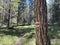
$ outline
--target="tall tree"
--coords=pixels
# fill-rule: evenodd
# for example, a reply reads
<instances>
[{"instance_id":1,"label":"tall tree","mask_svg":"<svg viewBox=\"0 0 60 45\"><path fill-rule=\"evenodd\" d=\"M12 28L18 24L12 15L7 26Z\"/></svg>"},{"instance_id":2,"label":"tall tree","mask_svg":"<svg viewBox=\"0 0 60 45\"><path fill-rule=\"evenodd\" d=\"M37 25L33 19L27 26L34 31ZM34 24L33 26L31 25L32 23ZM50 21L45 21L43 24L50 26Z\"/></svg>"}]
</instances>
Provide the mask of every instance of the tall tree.
<instances>
[{"instance_id":1,"label":"tall tree","mask_svg":"<svg viewBox=\"0 0 60 45\"><path fill-rule=\"evenodd\" d=\"M28 24L30 25L34 19L34 0L29 0L29 19Z\"/></svg>"},{"instance_id":2,"label":"tall tree","mask_svg":"<svg viewBox=\"0 0 60 45\"><path fill-rule=\"evenodd\" d=\"M25 25L25 23L24 14L23 14L25 10L26 6L26 0L20 0L19 4L18 5L18 12L17 21L17 25L21 24L24 25Z\"/></svg>"},{"instance_id":3,"label":"tall tree","mask_svg":"<svg viewBox=\"0 0 60 45\"><path fill-rule=\"evenodd\" d=\"M52 6L51 11L52 15L51 20L52 25L53 24L57 23L56 24L60 25L60 20L59 22L60 18L60 14L59 16L60 12L60 6L59 8L60 4L60 2L59 4L60 0L55 0L53 5Z\"/></svg>"},{"instance_id":4,"label":"tall tree","mask_svg":"<svg viewBox=\"0 0 60 45\"><path fill-rule=\"evenodd\" d=\"M8 26L6 27L10 28L11 24L11 0L9 0L9 5L8 16Z\"/></svg>"},{"instance_id":5,"label":"tall tree","mask_svg":"<svg viewBox=\"0 0 60 45\"><path fill-rule=\"evenodd\" d=\"M47 33L48 33L47 30L47 11L46 0L35 0L34 4L35 2L35 15L36 25L35 23L36 27L36 45L50 45Z\"/></svg>"}]
</instances>

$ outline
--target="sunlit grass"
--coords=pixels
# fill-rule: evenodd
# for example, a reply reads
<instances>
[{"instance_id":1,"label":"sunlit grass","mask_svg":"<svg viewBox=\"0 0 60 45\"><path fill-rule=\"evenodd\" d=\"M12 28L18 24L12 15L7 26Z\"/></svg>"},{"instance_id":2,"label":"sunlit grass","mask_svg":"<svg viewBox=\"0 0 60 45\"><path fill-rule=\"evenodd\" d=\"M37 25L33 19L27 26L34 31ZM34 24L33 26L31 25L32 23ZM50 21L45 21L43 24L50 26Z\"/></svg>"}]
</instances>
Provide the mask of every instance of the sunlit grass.
<instances>
[{"instance_id":1,"label":"sunlit grass","mask_svg":"<svg viewBox=\"0 0 60 45\"><path fill-rule=\"evenodd\" d=\"M28 26L19 26L13 28L25 29L30 29L35 28L35 25L32 25Z\"/></svg>"},{"instance_id":2,"label":"sunlit grass","mask_svg":"<svg viewBox=\"0 0 60 45\"><path fill-rule=\"evenodd\" d=\"M36 38L35 38L35 30L34 29L35 29L34 25L31 26L19 26L14 28L18 28L17 30L19 29L20 30L22 28L22 29L26 29L24 31L25 32L24 35L22 36L22 45L36 45L35 41L36 42ZM14 45L17 39L19 39L19 37L17 36L17 33L16 34L14 33L15 35L12 35L13 33L10 35L9 34L7 35L5 34L6 32L5 33L0 33L0 45ZM58 38L55 38L55 39L51 39L51 43L52 45L60 45L60 38L59 39ZM54 36L55 35L56 36L55 34L53 34L53 32L49 33ZM54 27L54 30L57 30L57 28L55 29L55 27ZM10 32L8 30L5 30L5 31ZM16 32L14 29L13 32ZM0 31L3 31L3 30L0 30ZM27 31L26 33L25 31ZM32 28L34 28L32 29ZM60 34L60 32L59 33ZM22 30L23 31L23 30ZM29 30L29 31L28 30ZM31 31L30 30L31 30ZM58 31L59 31L59 30ZM54 32L55 33L55 32Z\"/></svg>"},{"instance_id":3,"label":"sunlit grass","mask_svg":"<svg viewBox=\"0 0 60 45\"><path fill-rule=\"evenodd\" d=\"M60 45L60 39L51 39L51 44L54 45Z\"/></svg>"},{"instance_id":4,"label":"sunlit grass","mask_svg":"<svg viewBox=\"0 0 60 45\"><path fill-rule=\"evenodd\" d=\"M16 40L19 38L16 36L7 35L3 34L0 34L0 45L14 45Z\"/></svg>"},{"instance_id":5,"label":"sunlit grass","mask_svg":"<svg viewBox=\"0 0 60 45\"><path fill-rule=\"evenodd\" d=\"M36 45L35 42L35 38L32 38L28 40L27 38L23 38L23 42L22 45Z\"/></svg>"}]
</instances>

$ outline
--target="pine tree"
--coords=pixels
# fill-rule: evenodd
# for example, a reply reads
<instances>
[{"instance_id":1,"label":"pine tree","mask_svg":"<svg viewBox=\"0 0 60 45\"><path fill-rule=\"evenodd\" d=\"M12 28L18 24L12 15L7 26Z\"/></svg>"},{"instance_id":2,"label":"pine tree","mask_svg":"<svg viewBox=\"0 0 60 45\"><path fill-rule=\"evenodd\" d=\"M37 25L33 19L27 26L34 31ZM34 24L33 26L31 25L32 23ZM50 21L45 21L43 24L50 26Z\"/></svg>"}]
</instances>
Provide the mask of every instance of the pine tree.
<instances>
[{"instance_id":1,"label":"pine tree","mask_svg":"<svg viewBox=\"0 0 60 45\"><path fill-rule=\"evenodd\" d=\"M35 23L36 27L36 45L50 45L50 43L47 33L48 33L47 28L47 9L46 0L35 0L35 15L36 25Z\"/></svg>"}]
</instances>

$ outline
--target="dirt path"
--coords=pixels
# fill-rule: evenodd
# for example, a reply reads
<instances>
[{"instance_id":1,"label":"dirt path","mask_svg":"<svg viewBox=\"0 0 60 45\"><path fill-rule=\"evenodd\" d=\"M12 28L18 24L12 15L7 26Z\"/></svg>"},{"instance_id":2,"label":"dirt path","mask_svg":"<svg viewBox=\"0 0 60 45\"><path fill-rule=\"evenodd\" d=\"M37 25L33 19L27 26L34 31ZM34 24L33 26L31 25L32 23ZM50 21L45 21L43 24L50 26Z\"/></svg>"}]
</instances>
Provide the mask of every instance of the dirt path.
<instances>
[{"instance_id":1,"label":"dirt path","mask_svg":"<svg viewBox=\"0 0 60 45\"><path fill-rule=\"evenodd\" d=\"M19 37L19 40L18 38L15 44L16 45L22 45L22 37Z\"/></svg>"}]
</instances>

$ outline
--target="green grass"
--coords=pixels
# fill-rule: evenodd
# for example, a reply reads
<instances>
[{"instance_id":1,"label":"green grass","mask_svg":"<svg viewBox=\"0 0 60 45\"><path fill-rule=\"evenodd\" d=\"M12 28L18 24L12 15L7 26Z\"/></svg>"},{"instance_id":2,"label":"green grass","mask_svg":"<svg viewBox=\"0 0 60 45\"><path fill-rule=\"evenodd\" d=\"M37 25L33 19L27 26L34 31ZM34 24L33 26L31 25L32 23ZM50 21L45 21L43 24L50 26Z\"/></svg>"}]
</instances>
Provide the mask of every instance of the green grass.
<instances>
[{"instance_id":1,"label":"green grass","mask_svg":"<svg viewBox=\"0 0 60 45\"><path fill-rule=\"evenodd\" d=\"M18 27L15 27L15 29L5 29L5 30L0 30L0 45L14 45L16 41L19 37L18 36L19 36L19 34L22 31L23 36L22 36L22 45L37 45L35 43L36 42L36 39L35 39L35 27L34 26L18 26ZM59 38L59 34L60 34L59 29L60 29L60 27L54 26L54 27L51 26L51 28L54 28L54 30L51 30L49 29L49 34L51 38L51 43L52 45L60 45L60 38ZM53 35L51 36L51 35ZM54 36L52 37L52 36ZM15 29L16 29L16 30ZM54 37L54 38L53 38Z\"/></svg>"},{"instance_id":2,"label":"green grass","mask_svg":"<svg viewBox=\"0 0 60 45\"><path fill-rule=\"evenodd\" d=\"M19 38L16 36L7 35L3 34L0 34L0 45L14 45L15 41Z\"/></svg>"},{"instance_id":3,"label":"green grass","mask_svg":"<svg viewBox=\"0 0 60 45\"><path fill-rule=\"evenodd\" d=\"M29 25L31 26L19 26L13 28L22 29L34 29L36 27L33 25Z\"/></svg>"},{"instance_id":4,"label":"green grass","mask_svg":"<svg viewBox=\"0 0 60 45\"><path fill-rule=\"evenodd\" d=\"M60 39L51 39L51 44L54 45L60 45Z\"/></svg>"},{"instance_id":5,"label":"green grass","mask_svg":"<svg viewBox=\"0 0 60 45\"><path fill-rule=\"evenodd\" d=\"M22 31L23 36L22 36L22 45L35 45L35 36L34 33L36 32L34 31L34 27L31 26L26 26L26 29L24 25L23 27L19 26L18 28L15 28L15 29L2 29L0 30L0 45L14 45L17 39L19 39L19 34ZM30 29L29 27L31 27ZM20 28L18 29L18 28ZM22 28L22 29L21 29ZM16 29L16 30L15 29Z\"/></svg>"},{"instance_id":6,"label":"green grass","mask_svg":"<svg viewBox=\"0 0 60 45\"><path fill-rule=\"evenodd\" d=\"M35 42L35 38L32 38L28 40L25 38L23 38L23 44L21 45L36 45Z\"/></svg>"},{"instance_id":7,"label":"green grass","mask_svg":"<svg viewBox=\"0 0 60 45\"><path fill-rule=\"evenodd\" d=\"M18 36L14 36L2 34L0 34L0 45L14 45L16 41L18 38ZM31 45L35 45L34 41L35 43L35 38L33 37L29 39L28 39L31 35L31 33L27 33L23 36L22 40L23 39L22 43L23 41L22 45L29 45L27 44Z\"/></svg>"}]
</instances>

